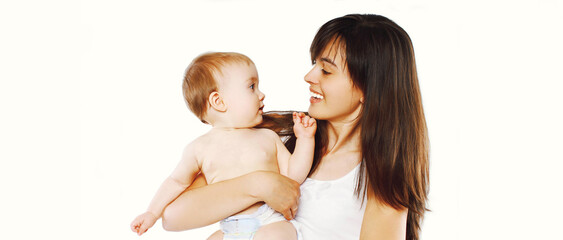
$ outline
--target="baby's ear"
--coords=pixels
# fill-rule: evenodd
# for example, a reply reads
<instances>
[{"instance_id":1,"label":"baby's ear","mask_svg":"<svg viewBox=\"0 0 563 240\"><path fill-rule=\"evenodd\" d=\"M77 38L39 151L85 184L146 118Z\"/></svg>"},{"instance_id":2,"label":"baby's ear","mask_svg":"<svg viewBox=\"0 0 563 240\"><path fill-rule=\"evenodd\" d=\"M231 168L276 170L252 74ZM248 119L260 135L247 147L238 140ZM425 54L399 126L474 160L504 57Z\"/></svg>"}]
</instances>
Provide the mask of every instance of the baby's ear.
<instances>
[{"instance_id":1,"label":"baby's ear","mask_svg":"<svg viewBox=\"0 0 563 240\"><path fill-rule=\"evenodd\" d=\"M222 97L219 92L215 91L211 93L210 94L208 100L211 107L216 110L220 112L225 112L227 109L227 107Z\"/></svg>"}]
</instances>

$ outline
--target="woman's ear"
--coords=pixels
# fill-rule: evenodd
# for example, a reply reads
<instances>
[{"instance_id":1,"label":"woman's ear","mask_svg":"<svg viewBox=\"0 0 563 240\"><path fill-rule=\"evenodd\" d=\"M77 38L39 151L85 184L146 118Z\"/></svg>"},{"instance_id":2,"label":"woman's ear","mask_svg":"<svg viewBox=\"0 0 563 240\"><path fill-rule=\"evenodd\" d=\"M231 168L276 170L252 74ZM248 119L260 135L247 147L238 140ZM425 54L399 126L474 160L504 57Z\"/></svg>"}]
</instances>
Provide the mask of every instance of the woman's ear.
<instances>
[{"instance_id":1,"label":"woman's ear","mask_svg":"<svg viewBox=\"0 0 563 240\"><path fill-rule=\"evenodd\" d=\"M219 92L215 91L211 93L210 94L208 100L211 107L216 110L220 112L225 112L227 109L227 107L221 96Z\"/></svg>"},{"instance_id":2,"label":"woman's ear","mask_svg":"<svg viewBox=\"0 0 563 240\"><path fill-rule=\"evenodd\" d=\"M365 100L364 96L365 97L363 92L360 88L356 86L356 87L353 88L352 93L353 97L355 94L356 96L359 95L360 99L359 97L359 101L362 105L363 104Z\"/></svg>"}]
</instances>

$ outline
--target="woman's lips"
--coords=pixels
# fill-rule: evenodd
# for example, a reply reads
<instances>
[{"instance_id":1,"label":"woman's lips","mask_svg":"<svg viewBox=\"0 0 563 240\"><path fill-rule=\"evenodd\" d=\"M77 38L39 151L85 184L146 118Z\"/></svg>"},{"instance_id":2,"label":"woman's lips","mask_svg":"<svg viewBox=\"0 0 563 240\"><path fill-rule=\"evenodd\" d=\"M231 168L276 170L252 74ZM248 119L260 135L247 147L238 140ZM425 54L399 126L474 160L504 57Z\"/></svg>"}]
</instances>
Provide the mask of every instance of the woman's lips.
<instances>
[{"instance_id":1,"label":"woman's lips","mask_svg":"<svg viewBox=\"0 0 563 240\"><path fill-rule=\"evenodd\" d=\"M310 102L312 103L316 103L321 102L324 98L324 96L318 92L314 91L315 90L310 89L310 97L311 95Z\"/></svg>"},{"instance_id":2,"label":"woman's lips","mask_svg":"<svg viewBox=\"0 0 563 240\"><path fill-rule=\"evenodd\" d=\"M318 98L312 97L310 99L310 103L318 103L322 101L323 100Z\"/></svg>"}]
</instances>

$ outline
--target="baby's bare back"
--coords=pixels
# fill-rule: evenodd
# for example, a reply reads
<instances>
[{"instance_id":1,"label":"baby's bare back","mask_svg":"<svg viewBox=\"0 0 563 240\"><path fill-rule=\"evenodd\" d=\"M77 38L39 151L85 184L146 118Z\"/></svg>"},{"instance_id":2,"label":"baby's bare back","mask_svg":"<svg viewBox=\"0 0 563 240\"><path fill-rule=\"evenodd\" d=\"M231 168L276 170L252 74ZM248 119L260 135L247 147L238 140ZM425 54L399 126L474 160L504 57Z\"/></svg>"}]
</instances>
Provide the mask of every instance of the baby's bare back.
<instances>
[{"instance_id":1,"label":"baby's bare back","mask_svg":"<svg viewBox=\"0 0 563 240\"><path fill-rule=\"evenodd\" d=\"M208 183L209 184L237 177L249 173L260 170L279 172L276 154L276 147L275 142L272 136L278 137L270 133L265 129L237 129L233 130L212 130L203 136L197 139L199 148L197 152L197 157L200 162L202 171Z\"/></svg>"}]
</instances>

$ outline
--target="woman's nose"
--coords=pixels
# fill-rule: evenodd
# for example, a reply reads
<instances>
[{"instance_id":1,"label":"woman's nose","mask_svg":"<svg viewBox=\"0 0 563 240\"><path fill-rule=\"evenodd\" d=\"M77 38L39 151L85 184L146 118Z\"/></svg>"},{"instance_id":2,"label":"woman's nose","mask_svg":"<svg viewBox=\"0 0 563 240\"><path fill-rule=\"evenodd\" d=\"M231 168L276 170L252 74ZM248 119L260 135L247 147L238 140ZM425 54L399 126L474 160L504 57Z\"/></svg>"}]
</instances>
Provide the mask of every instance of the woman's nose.
<instances>
[{"instance_id":1,"label":"woman's nose","mask_svg":"<svg viewBox=\"0 0 563 240\"><path fill-rule=\"evenodd\" d=\"M318 83L318 81L317 81L314 73L315 67L314 67L304 76L304 80L308 83L312 85Z\"/></svg>"}]
</instances>

